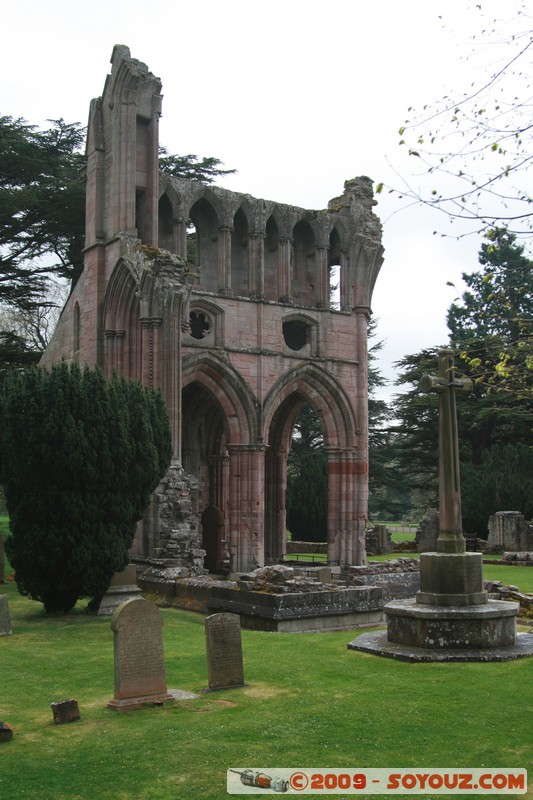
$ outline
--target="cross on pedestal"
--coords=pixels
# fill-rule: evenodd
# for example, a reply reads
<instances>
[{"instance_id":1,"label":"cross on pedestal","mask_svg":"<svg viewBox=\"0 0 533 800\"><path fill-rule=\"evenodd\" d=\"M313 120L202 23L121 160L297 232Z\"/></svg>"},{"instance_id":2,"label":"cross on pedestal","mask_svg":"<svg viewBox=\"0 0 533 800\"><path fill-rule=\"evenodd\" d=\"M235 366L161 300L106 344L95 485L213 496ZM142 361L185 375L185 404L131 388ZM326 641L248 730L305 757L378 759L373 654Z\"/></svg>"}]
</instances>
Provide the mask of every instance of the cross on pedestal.
<instances>
[{"instance_id":1,"label":"cross on pedestal","mask_svg":"<svg viewBox=\"0 0 533 800\"><path fill-rule=\"evenodd\" d=\"M461 498L456 403L456 393L467 393L472 391L474 385L469 378L456 378L453 350L444 349L439 352L439 371L437 376L424 375L421 379L419 389L423 392L437 392L439 399L439 533L437 541L437 553L465 553L465 540L462 533Z\"/></svg>"}]
</instances>

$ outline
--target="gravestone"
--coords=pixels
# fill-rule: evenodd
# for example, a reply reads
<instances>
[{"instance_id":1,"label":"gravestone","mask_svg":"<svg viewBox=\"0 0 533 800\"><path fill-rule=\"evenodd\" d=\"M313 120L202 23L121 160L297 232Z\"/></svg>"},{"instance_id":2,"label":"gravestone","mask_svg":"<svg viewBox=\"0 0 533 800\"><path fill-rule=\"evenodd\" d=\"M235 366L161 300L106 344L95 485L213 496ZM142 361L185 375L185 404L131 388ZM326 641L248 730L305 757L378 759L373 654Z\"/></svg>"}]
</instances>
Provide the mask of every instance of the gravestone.
<instances>
[{"instance_id":1,"label":"gravestone","mask_svg":"<svg viewBox=\"0 0 533 800\"><path fill-rule=\"evenodd\" d=\"M136 566L133 564L128 564L124 570L113 575L109 586L100 603L98 610L98 616L111 616L120 605L127 600L134 599L142 597L141 589L137 586Z\"/></svg>"},{"instance_id":2,"label":"gravestone","mask_svg":"<svg viewBox=\"0 0 533 800\"><path fill-rule=\"evenodd\" d=\"M53 715L54 724L63 724L81 720L77 701L74 699L70 699L58 702L51 703L51 707Z\"/></svg>"},{"instance_id":3,"label":"gravestone","mask_svg":"<svg viewBox=\"0 0 533 800\"><path fill-rule=\"evenodd\" d=\"M230 613L217 613L206 618L205 623L206 645L208 668L208 678L209 690L236 688L244 685L242 648L240 619L239 615Z\"/></svg>"},{"instance_id":4,"label":"gravestone","mask_svg":"<svg viewBox=\"0 0 533 800\"><path fill-rule=\"evenodd\" d=\"M121 604L113 614L111 625L114 635L115 694L107 707L119 711L135 710L145 705L161 705L165 702L172 702L175 698L167 691L164 661L162 630L163 621L160 610L153 604L143 599L130 599Z\"/></svg>"},{"instance_id":5,"label":"gravestone","mask_svg":"<svg viewBox=\"0 0 533 800\"><path fill-rule=\"evenodd\" d=\"M0 597L0 636L9 635L12 633L11 629L11 625L9 607L8 598L5 594Z\"/></svg>"},{"instance_id":6,"label":"gravestone","mask_svg":"<svg viewBox=\"0 0 533 800\"><path fill-rule=\"evenodd\" d=\"M436 509L428 509L419 524L416 534L416 544L418 553L431 552L436 552L437 548L437 541L439 533L439 511Z\"/></svg>"},{"instance_id":7,"label":"gravestone","mask_svg":"<svg viewBox=\"0 0 533 800\"><path fill-rule=\"evenodd\" d=\"M5 579L4 570L4 545L3 538L0 534L0 584L4 583Z\"/></svg>"}]
</instances>

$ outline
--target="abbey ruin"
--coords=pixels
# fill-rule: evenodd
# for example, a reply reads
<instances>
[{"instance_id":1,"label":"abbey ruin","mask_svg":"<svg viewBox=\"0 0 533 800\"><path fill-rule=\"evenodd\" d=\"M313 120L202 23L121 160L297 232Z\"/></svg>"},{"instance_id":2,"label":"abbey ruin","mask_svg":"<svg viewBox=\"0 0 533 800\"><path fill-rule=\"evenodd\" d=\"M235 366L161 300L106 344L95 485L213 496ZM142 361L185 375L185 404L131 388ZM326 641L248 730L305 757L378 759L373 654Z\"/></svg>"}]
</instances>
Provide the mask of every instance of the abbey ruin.
<instances>
[{"instance_id":1,"label":"abbey ruin","mask_svg":"<svg viewBox=\"0 0 533 800\"><path fill-rule=\"evenodd\" d=\"M102 97L91 102L87 142L86 250L84 270L67 303L42 363L46 365L62 360L101 367L109 375L115 371L162 390L173 426L174 461L138 531L132 550L134 559L185 575L224 570L243 571L279 561L285 551L285 506L286 464L294 424L305 402L313 408L321 423L328 463L328 561L343 566L363 563L368 492L368 415L367 330L373 288L382 263L381 226L373 211L372 182L366 176L346 181L343 193L330 201L326 210L307 210L160 173L158 128L162 102L160 81L123 46L115 46ZM339 297L332 300L332 274L338 275Z\"/></svg>"}]
</instances>

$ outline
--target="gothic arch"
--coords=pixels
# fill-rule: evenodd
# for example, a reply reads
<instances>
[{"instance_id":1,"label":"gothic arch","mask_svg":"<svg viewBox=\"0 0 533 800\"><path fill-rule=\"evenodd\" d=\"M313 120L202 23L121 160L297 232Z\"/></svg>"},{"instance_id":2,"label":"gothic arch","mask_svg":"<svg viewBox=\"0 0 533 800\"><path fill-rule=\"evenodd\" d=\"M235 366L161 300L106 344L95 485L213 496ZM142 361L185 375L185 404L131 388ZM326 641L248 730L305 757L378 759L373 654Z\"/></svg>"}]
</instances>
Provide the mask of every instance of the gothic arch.
<instances>
[{"instance_id":1,"label":"gothic arch","mask_svg":"<svg viewBox=\"0 0 533 800\"><path fill-rule=\"evenodd\" d=\"M316 282L316 245L317 239L315 231L307 219L301 218L294 226L292 232L293 247L292 270L292 289L291 294L297 304L313 307L316 303Z\"/></svg>"},{"instance_id":2,"label":"gothic arch","mask_svg":"<svg viewBox=\"0 0 533 800\"><path fill-rule=\"evenodd\" d=\"M249 239L250 229L249 218L241 204L233 216L231 236L231 287L234 294L239 295L247 296L251 289L249 262Z\"/></svg>"},{"instance_id":3,"label":"gothic arch","mask_svg":"<svg viewBox=\"0 0 533 800\"><path fill-rule=\"evenodd\" d=\"M141 379L142 347L142 341L140 321L141 312L138 285L133 273L124 260L120 260L114 270L110 279L105 296L103 316L104 324L104 371L109 375L114 371L136 379Z\"/></svg>"},{"instance_id":4,"label":"gothic arch","mask_svg":"<svg viewBox=\"0 0 533 800\"><path fill-rule=\"evenodd\" d=\"M197 479L198 510L201 516L209 509L216 509L220 517L220 523L217 527L217 542L213 552L207 552L206 566L224 561L222 542L235 568L242 568L252 560L257 563L260 555L248 552L253 541L259 550L262 545L261 525L256 524L256 535L245 536L251 518L263 519L263 499L256 498L257 480L261 467L263 453L256 443L256 424L257 408L251 393L242 379L228 363L208 353L199 357L189 356L184 361L182 404L182 463L186 471L192 473ZM208 536L203 543L207 546L210 540Z\"/></svg>"},{"instance_id":5,"label":"gothic arch","mask_svg":"<svg viewBox=\"0 0 533 800\"><path fill-rule=\"evenodd\" d=\"M290 238L294 222L286 212L284 213L277 203L273 203L267 210L266 214L267 224L270 217L274 220L278 228L279 236L283 238Z\"/></svg>"},{"instance_id":6,"label":"gothic arch","mask_svg":"<svg viewBox=\"0 0 533 800\"><path fill-rule=\"evenodd\" d=\"M216 292L219 287L218 265L219 255L219 244L220 212L217 208L218 203L214 203L212 198L204 191L190 206L188 213L188 217L194 226L195 230L196 250L194 257L194 261L199 271L199 288L209 291Z\"/></svg>"},{"instance_id":7,"label":"gothic arch","mask_svg":"<svg viewBox=\"0 0 533 800\"><path fill-rule=\"evenodd\" d=\"M353 448L357 446L357 437L359 430L354 410L342 386L324 370L312 364L307 364L296 368L287 373L273 386L265 399L263 420L264 424L263 433L265 441L270 441L271 436L270 431L276 414L283 403L291 396L302 398L312 406L320 419L326 447L339 448Z\"/></svg>"},{"instance_id":8,"label":"gothic arch","mask_svg":"<svg viewBox=\"0 0 533 800\"><path fill-rule=\"evenodd\" d=\"M328 540L328 561L333 564L352 563L357 554L356 533L356 509L362 486L357 462L357 428L355 414L342 386L323 370L311 365L294 369L278 381L267 397L265 405L264 432L268 446L265 457L264 545L265 562L275 562L285 553L285 530L286 466L291 434L301 408L307 402L317 415L321 425L328 462L327 536Z\"/></svg>"},{"instance_id":9,"label":"gothic arch","mask_svg":"<svg viewBox=\"0 0 533 800\"><path fill-rule=\"evenodd\" d=\"M183 365L183 387L186 388L189 384L196 383L209 392L219 405L224 418L225 433L228 443L250 445L255 444L257 437L257 405L249 389L239 374L225 361L210 353L204 353L199 356L191 355L184 358Z\"/></svg>"}]
</instances>

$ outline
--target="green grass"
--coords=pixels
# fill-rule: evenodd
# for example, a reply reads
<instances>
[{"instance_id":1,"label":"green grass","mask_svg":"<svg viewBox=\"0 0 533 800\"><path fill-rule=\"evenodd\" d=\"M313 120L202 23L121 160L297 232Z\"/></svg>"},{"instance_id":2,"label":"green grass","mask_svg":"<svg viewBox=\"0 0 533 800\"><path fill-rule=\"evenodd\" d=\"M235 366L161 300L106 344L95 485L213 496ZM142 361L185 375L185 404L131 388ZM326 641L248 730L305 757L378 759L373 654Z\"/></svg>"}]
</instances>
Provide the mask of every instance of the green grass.
<instances>
[{"instance_id":1,"label":"green grass","mask_svg":"<svg viewBox=\"0 0 533 800\"><path fill-rule=\"evenodd\" d=\"M358 634L350 631L320 634L276 634L242 631L246 688L200 695L198 699L121 715L105 708L113 693L113 640L109 619L86 616L79 606L71 616L51 619L42 616L39 605L19 596L13 583L0 588L9 598L14 635L0 638L0 718L15 730L12 742L0 745L0 798L7 800L217 800L226 797L226 768L341 767L488 767L533 768L533 744L530 734L530 709L533 702L532 658L501 664L406 664L347 650L346 644ZM162 611L168 687L201 693L207 684L203 616L167 608ZM69 698L78 699L81 721L63 726L53 725L50 703Z\"/></svg>"},{"instance_id":2,"label":"green grass","mask_svg":"<svg viewBox=\"0 0 533 800\"><path fill-rule=\"evenodd\" d=\"M397 533L392 530L391 535L392 542L415 541L416 537L416 533L414 531L410 533Z\"/></svg>"}]
</instances>

